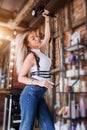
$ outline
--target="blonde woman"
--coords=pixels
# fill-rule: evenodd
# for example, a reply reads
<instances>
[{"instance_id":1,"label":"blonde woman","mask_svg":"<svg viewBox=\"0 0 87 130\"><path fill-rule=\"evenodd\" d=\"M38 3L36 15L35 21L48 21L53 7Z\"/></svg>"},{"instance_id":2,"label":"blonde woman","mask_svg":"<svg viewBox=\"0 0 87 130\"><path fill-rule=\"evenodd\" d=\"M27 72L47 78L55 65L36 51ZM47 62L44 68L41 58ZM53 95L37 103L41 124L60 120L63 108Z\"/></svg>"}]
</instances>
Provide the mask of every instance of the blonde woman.
<instances>
[{"instance_id":1,"label":"blonde woman","mask_svg":"<svg viewBox=\"0 0 87 130\"><path fill-rule=\"evenodd\" d=\"M20 35L19 38L19 42L16 46L16 64L18 76L18 81L21 83L27 84L26 85L24 88L20 97L21 118L21 122L19 130L33 130L33 126L34 124L35 118L37 118L40 126L41 130L54 130L54 125L50 112L46 103L44 99L44 95L48 88L52 88L54 84L54 83L50 81L49 74L51 63L51 61L49 57L48 57L44 54L45 52L46 47L49 42L50 36L50 23L49 25L50 20L48 16L44 15L50 13L46 10L45 9L43 15L45 18L45 35L43 40L41 44L41 40L37 33L38 32L34 29L31 29L25 34L21 37ZM28 76L29 72L31 74Z\"/></svg>"}]
</instances>

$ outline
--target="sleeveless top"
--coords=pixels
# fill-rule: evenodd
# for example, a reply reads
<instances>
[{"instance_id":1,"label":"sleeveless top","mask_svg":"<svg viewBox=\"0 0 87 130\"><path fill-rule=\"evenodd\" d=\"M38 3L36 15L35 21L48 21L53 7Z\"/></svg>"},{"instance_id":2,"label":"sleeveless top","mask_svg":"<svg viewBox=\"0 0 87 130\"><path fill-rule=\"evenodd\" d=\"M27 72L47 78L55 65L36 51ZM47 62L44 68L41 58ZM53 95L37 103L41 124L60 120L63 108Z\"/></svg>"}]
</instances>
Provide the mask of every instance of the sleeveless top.
<instances>
[{"instance_id":1,"label":"sleeveless top","mask_svg":"<svg viewBox=\"0 0 87 130\"><path fill-rule=\"evenodd\" d=\"M45 55L45 54L40 51L40 49L31 49L31 51L35 53L39 58L39 70L38 72L38 68L37 65L36 65L32 67L31 66L30 73L34 74L32 73L34 73L36 74L31 76L31 77L38 80L48 79L49 81L49 77L48 77L51 65L51 59ZM38 74L39 73L39 76ZM40 73L41 73L41 74L40 75Z\"/></svg>"}]
</instances>

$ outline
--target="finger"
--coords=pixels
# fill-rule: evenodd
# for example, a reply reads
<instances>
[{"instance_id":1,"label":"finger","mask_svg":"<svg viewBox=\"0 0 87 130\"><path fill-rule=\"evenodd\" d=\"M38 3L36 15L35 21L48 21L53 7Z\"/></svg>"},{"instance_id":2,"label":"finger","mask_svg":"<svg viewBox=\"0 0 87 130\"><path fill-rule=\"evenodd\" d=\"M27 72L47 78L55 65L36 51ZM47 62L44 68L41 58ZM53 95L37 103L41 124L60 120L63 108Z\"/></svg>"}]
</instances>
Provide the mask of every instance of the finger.
<instances>
[{"instance_id":1,"label":"finger","mask_svg":"<svg viewBox=\"0 0 87 130\"><path fill-rule=\"evenodd\" d=\"M47 88L52 88L53 86L53 84L50 84L49 82L46 84Z\"/></svg>"},{"instance_id":2,"label":"finger","mask_svg":"<svg viewBox=\"0 0 87 130\"><path fill-rule=\"evenodd\" d=\"M47 81L52 85L54 85L54 83L50 81Z\"/></svg>"},{"instance_id":3,"label":"finger","mask_svg":"<svg viewBox=\"0 0 87 130\"><path fill-rule=\"evenodd\" d=\"M49 11L45 9L44 10L45 13L49 13Z\"/></svg>"},{"instance_id":4,"label":"finger","mask_svg":"<svg viewBox=\"0 0 87 130\"><path fill-rule=\"evenodd\" d=\"M42 15L44 17L46 17L45 12L43 12Z\"/></svg>"}]
</instances>

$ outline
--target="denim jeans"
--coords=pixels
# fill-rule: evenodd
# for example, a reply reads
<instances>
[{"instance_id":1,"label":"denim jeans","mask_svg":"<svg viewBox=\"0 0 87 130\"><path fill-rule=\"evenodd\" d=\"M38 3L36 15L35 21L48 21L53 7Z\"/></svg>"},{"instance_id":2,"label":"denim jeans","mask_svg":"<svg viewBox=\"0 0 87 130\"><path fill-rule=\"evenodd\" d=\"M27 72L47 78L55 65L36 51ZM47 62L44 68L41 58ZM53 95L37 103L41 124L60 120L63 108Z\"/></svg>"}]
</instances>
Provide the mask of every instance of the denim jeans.
<instances>
[{"instance_id":1,"label":"denim jeans","mask_svg":"<svg viewBox=\"0 0 87 130\"><path fill-rule=\"evenodd\" d=\"M44 95L47 89L45 87L41 87L37 85L26 85L24 89L21 94L20 99L21 116L21 122L19 130L33 130L34 122L35 122L35 118L37 118L38 121L40 126L41 130L55 130L54 125L50 112L46 103L44 99Z\"/></svg>"}]
</instances>

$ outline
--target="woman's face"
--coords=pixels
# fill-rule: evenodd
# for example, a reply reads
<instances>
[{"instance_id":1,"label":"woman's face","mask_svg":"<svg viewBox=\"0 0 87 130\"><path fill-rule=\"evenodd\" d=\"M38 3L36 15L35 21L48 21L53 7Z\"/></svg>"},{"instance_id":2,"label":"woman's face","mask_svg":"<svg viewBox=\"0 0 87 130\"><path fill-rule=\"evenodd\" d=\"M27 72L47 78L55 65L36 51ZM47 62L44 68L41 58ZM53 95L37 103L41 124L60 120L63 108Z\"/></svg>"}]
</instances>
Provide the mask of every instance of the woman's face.
<instances>
[{"instance_id":1,"label":"woman's face","mask_svg":"<svg viewBox=\"0 0 87 130\"><path fill-rule=\"evenodd\" d=\"M35 31L32 31L28 36L28 42L29 40L28 46L31 48L39 48L41 44L41 41L39 37Z\"/></svg>"}]
</instances>

